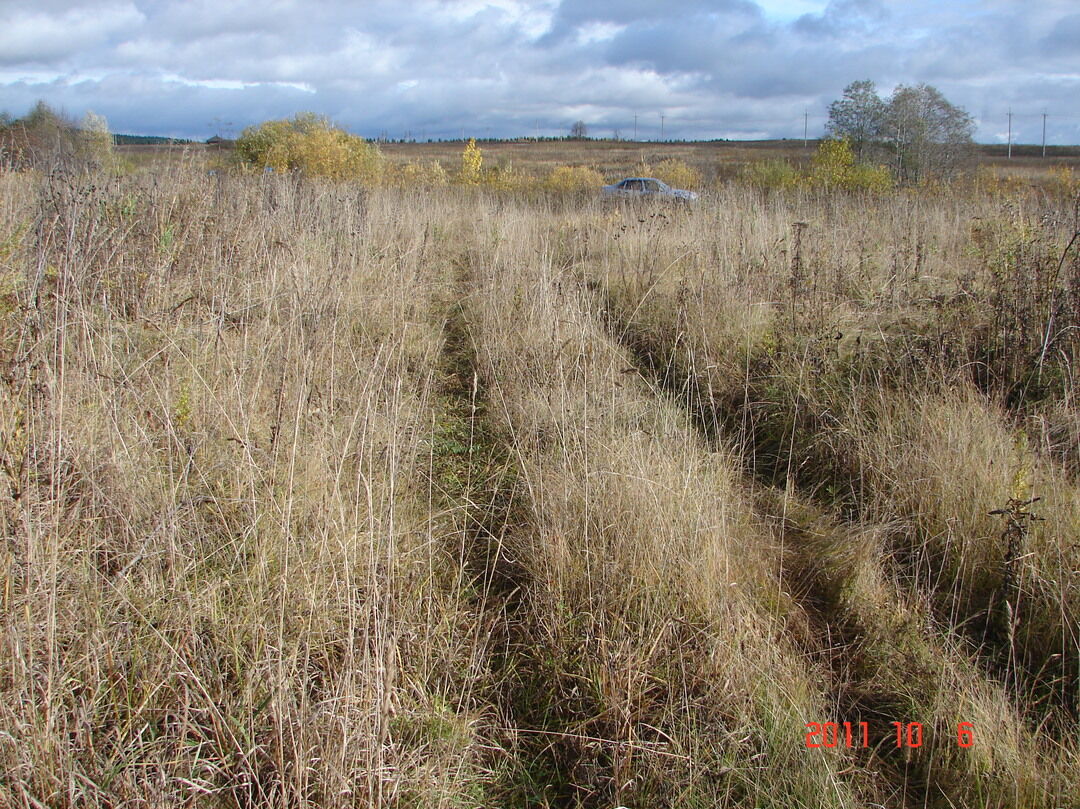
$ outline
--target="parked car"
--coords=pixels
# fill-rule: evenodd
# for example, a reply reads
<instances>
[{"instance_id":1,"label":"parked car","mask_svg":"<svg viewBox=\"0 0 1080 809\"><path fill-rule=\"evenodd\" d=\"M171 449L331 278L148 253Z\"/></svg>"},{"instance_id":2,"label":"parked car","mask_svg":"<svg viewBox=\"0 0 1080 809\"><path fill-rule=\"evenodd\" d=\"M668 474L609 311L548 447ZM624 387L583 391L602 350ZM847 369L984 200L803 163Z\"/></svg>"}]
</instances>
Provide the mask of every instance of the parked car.
<instances>
[{"instance_id":1,"label":"parked car","mask_svg":"<svg viewBox=\"0 0 1080 809\"><path fill-rule=\"evenodd\" d=\"M627 178L616 184L603 186L601 190L602 196L612 198L645 199L665 199L680 202L690 202L698 198L698 194L692 191L672 188L657 178Z\"/></svg>"}]
</instances>

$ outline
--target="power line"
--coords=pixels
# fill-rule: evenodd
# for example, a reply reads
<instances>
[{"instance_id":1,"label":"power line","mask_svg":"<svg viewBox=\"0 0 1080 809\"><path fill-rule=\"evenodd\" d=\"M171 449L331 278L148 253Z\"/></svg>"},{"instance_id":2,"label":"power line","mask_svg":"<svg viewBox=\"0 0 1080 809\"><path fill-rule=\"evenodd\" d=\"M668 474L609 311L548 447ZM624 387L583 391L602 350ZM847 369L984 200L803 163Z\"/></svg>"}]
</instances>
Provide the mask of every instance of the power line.
<instances>
[{"instance_id":1,"label":"power line","mask_svg":"<svg viewBox=\"0 0 1080 809\"><path fill-rule=\"evenodd\" d=\"M667 118L672 117L672 137L679 140L781 139L801 142L804 149L809 149L811 120L815 123L814 140L825 136L828 117L824 112L812 112L805 107L801 117L793 110L773 118L765 118L755 109L746 117L719 114L713 117L659 113L659 140L666 141L668 136ZM999 135L994 137L994 121L1005 117L1007 122L1007 154L1010 159L1026 154L1050 156L1058 145L1080 142L1080 131L1073 122L1080 120L1080 115L1066 110L1061 113L1003 110L986 110L973 121L987 140L979 142L1000 144ZM641 138L640 112L633 115L634 140ZM530 128L538 139L544 134L540 119L534 119ZM1031 143L1030 151L1017 152L1013 147ZM1039 137L1035 137L1035 119L1039 119L1041 126ZM468 126L459 129L462 140L468 136ZM406 137L415 137L415 130L410 128ZM625 126L630 127L629 114Z\"/></svg>"}]
</instances>

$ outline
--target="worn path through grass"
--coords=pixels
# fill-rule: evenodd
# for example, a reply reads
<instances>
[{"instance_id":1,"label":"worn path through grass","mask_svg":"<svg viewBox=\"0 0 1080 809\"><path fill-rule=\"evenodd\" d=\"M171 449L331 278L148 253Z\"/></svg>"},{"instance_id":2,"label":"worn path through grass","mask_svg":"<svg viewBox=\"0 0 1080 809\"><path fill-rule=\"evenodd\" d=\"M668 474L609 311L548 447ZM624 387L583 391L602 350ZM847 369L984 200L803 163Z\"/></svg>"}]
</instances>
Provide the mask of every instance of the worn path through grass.
<instances>
[{"instance_id":1,"label":"worn path through grass","mask_svg":"<svg viewBox=\"0 0 1080 809\"><path fill-rule=\"evenodd\" d=\"M1074 795L1068 778L1053 775L1053 763L1039 758L1037 740L1025 731L1018 712L999 687L980 676L974 659L943 629L935 625L928 605L915 593L904 593L890 576L885 551L886 526L852 524L830 514L795 490L776 488L774 469L758 469L754 445L736 441L728 425L739 422L739 412L719 413L705 381L694 372L693 349L678 342L664 344L634 324L602 284L589 282L608 332L628 350L639 372L687 411L704 436L714 447L741 446L748 474L761 473L747 478L758 520L767 525L780 546L783 584L810 618L810 636L799 639L806 652L833 672L829 703L834 710L833 722L869 723L871 745L856 752L864 767L881 772L890 783L891 799L901 806L1044 807ZM918 722L923 726L925 743L917 749L897 749L892 722ZM959 722L971 722L979 731L979 745L964 749L957 745Z\"/></svg>"}]
</instances>

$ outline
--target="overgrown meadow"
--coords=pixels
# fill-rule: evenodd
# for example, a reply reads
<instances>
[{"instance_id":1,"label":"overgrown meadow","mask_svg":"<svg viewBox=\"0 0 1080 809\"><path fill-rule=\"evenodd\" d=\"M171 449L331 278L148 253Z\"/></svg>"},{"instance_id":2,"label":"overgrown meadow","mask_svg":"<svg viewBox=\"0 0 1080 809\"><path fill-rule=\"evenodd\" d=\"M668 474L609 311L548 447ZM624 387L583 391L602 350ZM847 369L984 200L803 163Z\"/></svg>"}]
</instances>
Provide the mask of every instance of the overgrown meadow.
<instances>
[{"instance_id":1,"label":"overgrown meadow","mask_svg":"<svg viewBox=\"0 0 1080 809\"><path fill-rule=\"evenodd\" d=\"M947 184L900 187L830 149L813 160L753 162L738 170L651 150L647 165L572 165L541 174L467 155L391 161L365 180L218 169L190 155L118 172L116 163L65 161L0 174L0 806L509 807L1042 808L1080 806L1077 718L1080 695L1080 387L1080 184L1068 166L1021 176L983 169ZM596 184L642 172L703 191L696 205L604 203Z\"/></svg>"}]
</instances>

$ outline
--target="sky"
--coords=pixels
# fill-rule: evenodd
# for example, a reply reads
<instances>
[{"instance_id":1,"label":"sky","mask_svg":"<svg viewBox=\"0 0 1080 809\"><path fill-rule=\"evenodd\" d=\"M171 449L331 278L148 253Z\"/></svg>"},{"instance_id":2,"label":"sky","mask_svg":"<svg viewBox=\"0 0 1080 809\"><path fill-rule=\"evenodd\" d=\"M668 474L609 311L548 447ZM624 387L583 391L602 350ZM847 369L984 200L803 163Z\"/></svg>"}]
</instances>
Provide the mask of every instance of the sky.
<instances>
[{"instance_id":1,"label":"sky","mask_svg":"<svg viewBox=\"0 0 1080 809\"><path fill-rule=\"evenodd\" d=\"M1075 0L829 0L365 0L359 3L330 0L0 0L0 111L21 116L39 99L77 119L89 109L106 117L113 131L204 139L214 134L234 137L248 125L305 111L315 111L363 137L416 138L559 136L581 119L595 137L709 139L800 138L822 134L830 104L852 80L871 79L886 98L896 86L928 82L975 117L980 142L1006 142L1011 110L1013 142L1041 143L1045 112L1048 144L1080 144L1080 4Z\"/></svg>"}]
</instances>

